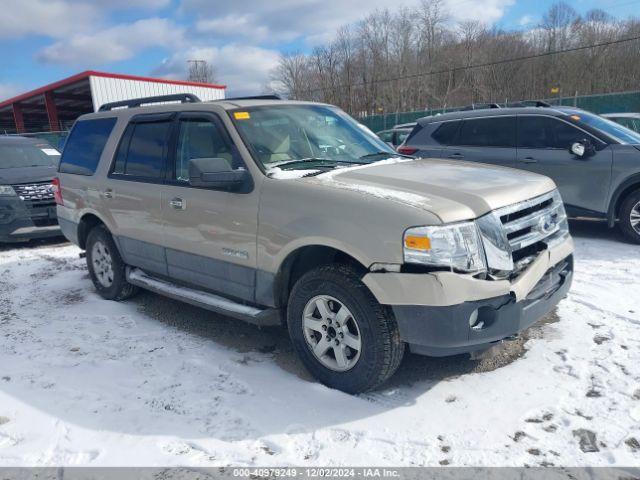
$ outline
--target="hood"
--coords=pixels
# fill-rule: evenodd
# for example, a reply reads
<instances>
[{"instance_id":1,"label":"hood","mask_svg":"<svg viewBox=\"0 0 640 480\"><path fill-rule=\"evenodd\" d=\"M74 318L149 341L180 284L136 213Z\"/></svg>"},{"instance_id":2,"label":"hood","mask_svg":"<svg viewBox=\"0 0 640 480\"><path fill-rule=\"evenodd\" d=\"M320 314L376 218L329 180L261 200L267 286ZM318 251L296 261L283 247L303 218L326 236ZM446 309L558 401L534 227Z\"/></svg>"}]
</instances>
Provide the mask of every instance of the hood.
<instances>
[{"instance_id":1,"label":"hood","mask_svg":"<svg viewBox=\"0 0 640 480\"><path fill-rule=\"evenodd\" d=\"M439 217L444 223L474 219L495 209L523 201L547 193L555 188L554 182L548 177L515 169L470 162L451 161L436 159L392 159L368 165L335 170L308 179L339 188L357 191L361 193L389 199L431 212Z\"/></svg>"},{"instance_id":2,"label":"hood","mask_svg":"<svg viewBox=\"0 0 640 480\"><path fill-rule=\"evenodd\" d=\"M5 185L10 184L33 183L50 181L56 176L57 168L54 166L37 166L33 167L0 168L0 184Z\"/></svg>"}]
</instances>

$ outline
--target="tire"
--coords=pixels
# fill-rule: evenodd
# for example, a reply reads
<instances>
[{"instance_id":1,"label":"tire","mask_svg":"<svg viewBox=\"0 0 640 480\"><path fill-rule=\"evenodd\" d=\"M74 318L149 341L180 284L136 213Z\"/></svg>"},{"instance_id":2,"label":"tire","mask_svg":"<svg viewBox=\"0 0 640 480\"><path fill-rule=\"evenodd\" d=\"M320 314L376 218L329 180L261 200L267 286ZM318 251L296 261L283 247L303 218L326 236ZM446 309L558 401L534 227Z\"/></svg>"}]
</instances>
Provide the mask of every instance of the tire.
<instances>
[{"instance_id":1,"label":"tire","mask_svg":"<svg viewBox=\"0 0 640 480\"><path fill-rule=\"evenodd\" d=\"M398 327L390 309L379 304L368 289L360 280L354 269L344 265L334 264L319 267L303 275L294 285L288 301L287 320L289 332L295 350L309 372L322 383L330 387L352 394L368 391L381 385L396 371L403 357L405 344L400 340ZM319 352L325 351L324 355L319 356L314 353L314 347ZM308 321L302 320L306 314Z\"/></svg>"},{"instance_id":2,"label":"tire","mask_svg":"<svg viewBox=\"0 0 640 480\"><path fill-rule=\"evenodd\" d=\"M628 195L623 202L620 208L619 215L619 227L624 236L630 241L640 245L640 223L634 223L634 221L640 221L640 190L636 190Z\"/></svg>"},{"instance_id":3,"label":"tire","mask_svg":"<svg viewBox=\"0 0 640 480\"><path fill-rule=\"evenodd\" d=\"M93 228L88 235L86 245L86 258L88 270L92 281L98 293L105 299L120 301L131 297L138 292L138 287L126 282L126 267L111 235L104 226L100 225Z\"/></svg>"}]
</instances>

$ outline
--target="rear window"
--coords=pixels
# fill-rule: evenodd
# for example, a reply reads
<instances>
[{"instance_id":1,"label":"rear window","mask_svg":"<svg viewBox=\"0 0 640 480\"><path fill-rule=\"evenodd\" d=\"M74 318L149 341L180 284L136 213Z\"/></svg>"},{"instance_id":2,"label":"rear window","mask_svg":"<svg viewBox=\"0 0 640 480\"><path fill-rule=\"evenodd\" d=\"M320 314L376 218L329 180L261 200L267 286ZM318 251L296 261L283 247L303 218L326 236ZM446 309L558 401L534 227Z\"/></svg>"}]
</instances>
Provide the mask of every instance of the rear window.
<instances>
[{"instance_id":1,"label":"rear window","mask_svg":"<svg viewBox=\"0 0 640 480\"><path fill-rule=\"evenodd\" d=\"M102 118L104 119L82 120L76 123L66 142L60 163L59 172L66 173L84 175L92 175L94 174L107 141L116 123L116 118Z\"/></svg>"},{"instance_id":2,"label":"rear window","mask_svg":"<svg viewBox=\"0 0 640 480\"><path fill-rule=\"evenodd\" d=\"M493 118L469 119L464 120L456 145L467 146L492 147L515 147L516 143L516 117L491 117Z\"/></svg>"},{"instance_id":3,"label":"rear window","mask_svg":"<svg viewBox=\"0 0 640 480\"><path fill-rule=\"evenodd\" d=\"M444 122L436 129L432 135L432 137L435 141L441 145L455 145L456 139L459 129L461 121L450 121L448 122Z\"/></svg>"}]
</instances>

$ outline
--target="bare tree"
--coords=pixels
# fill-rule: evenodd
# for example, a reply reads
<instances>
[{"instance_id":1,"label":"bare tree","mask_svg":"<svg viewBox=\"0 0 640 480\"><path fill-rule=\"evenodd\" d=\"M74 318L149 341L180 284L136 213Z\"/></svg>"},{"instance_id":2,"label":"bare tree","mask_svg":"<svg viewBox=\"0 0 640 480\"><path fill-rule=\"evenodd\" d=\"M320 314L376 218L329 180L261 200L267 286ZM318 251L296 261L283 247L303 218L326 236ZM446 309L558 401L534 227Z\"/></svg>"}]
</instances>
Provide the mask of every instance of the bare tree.
<instances>
[{"instance_id":1,"label":"bare tree","mask_svg":"<svg viewBox=\"0 0 640 480\"><path fill-rule=\"evenodd\" d=\"M193 82L204 83L215 83L216 79L214 67L205 60L188 60L188 80Z\"/></svg>"},{"instance_id":2,"label":"bare tree","mask_svg":"<svg viewBox=\"0 0 640 480\"><path fill-rule=\"evenodd\" d=\"M591 10L581 16L568 3L558 2L550 7L539 24L528 30L507 31L489 27L477 21L451 22L443 0L422 0L418 7L375 11L353 26L341 28L332 42L314 49L311 53L283 55L274 76L284 93L293 98L317 100L337 104L353 114L360 115L446 108L478 102L499 102L549 98L552 87L559 87L564 95L597 93L638 89L640 73L640 41L581 48L640 36L640 19L619 21L601 10ZM527 60L509 61L521 57L531 57Z\"/></svg>"}]
</instances>

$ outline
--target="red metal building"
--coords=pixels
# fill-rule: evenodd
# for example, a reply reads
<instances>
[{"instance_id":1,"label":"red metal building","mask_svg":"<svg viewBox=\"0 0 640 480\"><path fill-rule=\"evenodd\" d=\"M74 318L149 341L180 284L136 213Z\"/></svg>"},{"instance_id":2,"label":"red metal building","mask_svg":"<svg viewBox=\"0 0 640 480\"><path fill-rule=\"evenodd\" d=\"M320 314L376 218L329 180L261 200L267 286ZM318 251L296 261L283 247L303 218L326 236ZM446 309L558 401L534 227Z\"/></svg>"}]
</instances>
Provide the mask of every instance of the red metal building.
<instances>
[{"instance_id":1,"label":"red metal building","mask_svg":"<svg viewBox=\"0 0 640 480\"><path fill-rule=\"evenodd\" d=\"M204 101L224 98L225 86L219 85L153 78L93 71L86 71L0 102L0 133L23 133L67 130L79 115L96 111L102 104L115 101L152 96L179 93L192 93Z\"/></svg>"}]
</instances>

